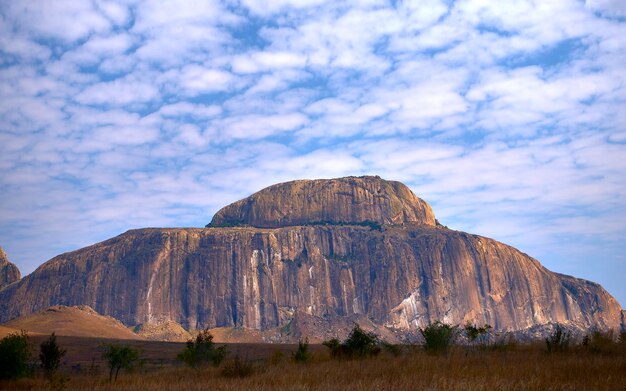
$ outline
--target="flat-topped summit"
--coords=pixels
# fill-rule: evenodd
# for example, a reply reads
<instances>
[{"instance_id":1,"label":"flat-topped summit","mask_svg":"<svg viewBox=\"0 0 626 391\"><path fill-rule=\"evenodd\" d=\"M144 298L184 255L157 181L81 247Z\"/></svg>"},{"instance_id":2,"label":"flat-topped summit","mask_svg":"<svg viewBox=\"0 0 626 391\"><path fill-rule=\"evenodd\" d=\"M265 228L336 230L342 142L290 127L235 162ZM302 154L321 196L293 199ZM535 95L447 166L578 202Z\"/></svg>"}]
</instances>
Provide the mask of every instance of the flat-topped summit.
<instances>
[{"instance_id":1,"label":"flat-topped summit","mask_svg":"<svg viewBox=\"0 0 626 391\"><path fill-rule=\"evenodd\" d=\"M217 227L224 226L239 226L244 225L261 228L272 228L324 223L353 223L400 224L408 223L435 226L435 216L429 204L416 196L407 186L399 182L384 180L377 176L364 176L362 177L347 177L332 179L308 180L297 180L273 185L257 192L246 198L224 207L215 214L209 226Z\"/></svg>"}]
</instances>

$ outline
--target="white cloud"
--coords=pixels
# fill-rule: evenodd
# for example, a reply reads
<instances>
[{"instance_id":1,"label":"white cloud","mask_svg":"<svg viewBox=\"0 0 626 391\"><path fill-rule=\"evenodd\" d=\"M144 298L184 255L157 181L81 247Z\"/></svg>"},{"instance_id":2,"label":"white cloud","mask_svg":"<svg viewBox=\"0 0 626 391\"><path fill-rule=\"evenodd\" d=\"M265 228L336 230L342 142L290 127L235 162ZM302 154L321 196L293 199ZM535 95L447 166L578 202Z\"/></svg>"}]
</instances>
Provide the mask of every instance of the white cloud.
<instances>
[{"instance_id":1,"label":"white cloud","mask_svg":"<svg viewBox=\"0 0 626 391\"><path fill-rule=\"evenodd\" d=\"M131 78L115 79L109 82L103 82L91 85L76 96L77 101L84 104L107 105L113 106L118 105L139 104L157 99L159 95L159 91L153 84Z\"/></svg>"},{"instance_id":2,"label":"white cloud","mask_svg":"<svg viewBox=\"0 0 626 391\"><path fill-rule=\"evenodd\" d=\"M622 3L606 1L566 2L404 1L370 1L353 4L322 1L153 1L3 2L0 9L0 242L18 255L14 259L28 272L26 257L38 261L136 226L205 225L218 207L278 181L369 173L404 181L431 203L443 224L508 240L532 254L547 255L557 271L569 272L574 258L583 276L598 276L582 266L582 254L590 255L601 240L606 253L596 262L603 284L623 253L624 218L626 101L625 40Z\"/></svg>"},{"instance_id":3,"label":"white cloud","mask_svg":"<svg viewBox=\"0 0 626 391\"><path fill-rule=\"evenodd\" d=\"M9 2L4 4L2 8L3 14L7 19L12 20L16 27L30 36L38 38L55 38L69 42L73 42L85 37L89 34L108 31L111 27L111 22L95 8L91 2L86 2L67 0L51 1L39 0L24 2Z\"/></svg>"},{"instance_id":4,"label":"white cloud","mask_svg":"<svg viewBox=\"0 0 626 391\"><path fill-rule=\"evenodd\" d=\"M175 82L187 96L195 96L201 94L229 90L235 81L235 79L230 73L217 69L209 69L196 65L190 65L182 69L179 78Z\"/></svg>"}]
</instances>

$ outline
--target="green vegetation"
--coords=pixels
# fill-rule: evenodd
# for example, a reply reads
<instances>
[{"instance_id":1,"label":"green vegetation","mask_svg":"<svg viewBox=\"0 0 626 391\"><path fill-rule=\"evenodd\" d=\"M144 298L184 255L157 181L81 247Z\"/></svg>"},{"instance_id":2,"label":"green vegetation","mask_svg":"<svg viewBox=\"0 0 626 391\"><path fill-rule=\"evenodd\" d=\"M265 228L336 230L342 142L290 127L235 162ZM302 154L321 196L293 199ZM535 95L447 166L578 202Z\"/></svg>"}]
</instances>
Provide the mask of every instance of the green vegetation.
<instances>
[{"instance_id":1,"label":"green vegetation","mask_svg":"<svg viewBox=\"0 0 626 391\"><path fill-rule=\"evenodd\" d=\"M474 344L482 338L492 328L488 323L481 327L478 327L474 324L468 321L465 326L464 330L470 342L470 343Z\"/></svg>"},{"instance_id":2,"label":"green vegetation","mask_svg":"<svg viewBox=\"0 0 626 391\"><path fill-rule=\"evenodd\" d=\"M65 356L66 350L61 349L57 343L54 331L47 340L41 343L40 348L40 352L39 357L41 364L42 369L43 369L46 376L49 377L53 375L58 369L61 363L61 359Z\"/></svg>"},{"instance_id":3,"label":"green vegetation","mask_svg":"<svg viewBox=\"0 0 626 391\"><path fill-rule=\"evenodd\" d=\"M571 333L565 330L561 325L557 324L552 334L545 339L545 341L548 353L559 352L563 352L568 350L570 342L571 337Z\"/></svg>"},{"instance_id":4,"label":"green vegetation","mask_svg":"<svg viewBox=\"0 0 626 391\"><path fill-rule=\"evenodd\" d=\"M177 359L194 368L204 364L210 363L215 366L219 366L226 356L227 352L226 346L221 346L216 348L213 339L213 337L208 328L199 332L195 339L191 339L187 341L186 348L182 352L177 355Z\"/></svg>"},{"instance_id":5,"label":"green vegetation","mask_svg":"<svg viewBox=\"0 0 626 391\"><path fill-rule=\"evenodd\" d=\"M293 358L295 362L302 363L306 363L310 361L311 359L311 354L309 350L309 346L308 339L303 340L305 341L299 341L297 351L293 354Z\"/></svg>"},{"instance_id":6,"label":"green vegetation","mask_svg":"<svg viewBox=\"0 0 626 391\"><path fill-rule=\"evenodd\" d=\"M102 356L107 362L109 367L109 382L111 382L113 378L113 374L115 374L115 381L117 381L119 372L122 369L130 372L139 361L140 355L139 351L129 346L124 346L113 344L102 344L103 351Z\"/></svg>"},{"instance_id":7,"label":"green vegetation","mask_svg":"<svg viewBox=\"0 0 626 391\"><path fill-rule=\"evenodd\" d=\"M251 376L254 372L254 367L249 361L245 361L240 359L239 355L236 355L234 359L226 362L220 372L220 376L228 378L243 378Z\"/></svg>"},{"instance_id":8,"label":"green vegetation","mask_svg":"<svg viewBox=\"0 0 626 391\"><path fill-rule=\"evenodd\" d=\"M381 352L379 337L373 333L368 333L362 330L359 325L355 323L353 328L347 339L342 343L336 338L323 342L323 345L329 348L331 357L336 358L341 358L345 357L350 359L354 358L358 359L376 356Z\"/></svg>"},{"instance_id":9,"label":"green vegetation","mask_svg":"<svg viewBox=\"0 0 626 391\"><path fill-rule=\"evenodd\" d=\"M210 223L206 225L205 224L205 228L223 228L242 227L247 226L249 225L242 223L244 222L236 221L224 221L224 222L217 224Z\"/></svg>"},{"instance_id":10,"label":"green vegetation","mask_svg":"<svg viewBox=\"0 0 626 391\"><path fill-rule=\"evenodd\" d=\"M322 220L324 221L314 221L301 224L304 226L323 226L327 225L332 226L359 226L368 227L372 230L382 231L382 225L377 222L368 220L364 221L356 222L332 221Z\"/></svg>"},{"instance_id":11,"label":"green vegetation","mask_svg":"<svg viewBox=\"0 0 626 391\"><path fill-rule=\"evenodd\" d=\"M27 333L23 330L19 333L12 333L0 340L0 380L15 379L30 376L32 372L29 366L29 362L31 357L30 348L30 342Z\"/></svg>"},{"instance_id":12,"label":"green vegetation","mask_svg":"<svg viewBox=\"0 0 626 391\"><path fill-rule=\"evenodd\" d=\"M445 353L454 342L458 333L458 326L454 326L439 321L435 321L424 328L420 328L420 332L425 341L424 346L425 350L432 353Z\"/></svg>"},{"instance_id":13,"label":"green vegetation","mask_svg":"<svg viewBox=\"0 0 626 391\"><path fill-rule=\"evenodd\" d=\"M357 226L368 227L372 230L382 231L384 229L380 223L370 220L355 222L333 221L322 220L320 221L313 221L300 224L300 225L305 226ZM244 227L248 227L249 225L242 222L233 220L234 221L225 221L221 223L217 224L210 223L204 226L206 228L221 228Z\"/></svg>"},{"instance_id":14,"label":"green vegetation","mask_svg":"<svg viewBox=\"0 0 626 391\"><path fill-rule=\"evenodd\" d=\"M57 341L68 350L56 375L66 376L65 381L52 381L41 374L27 378L0 381L0 390L81 390L106 391L149 390L160 391L184 389L192 391L209 389L224 390L238 389L285 390L352 390L361 391L387 389L400 390L426 389L465 390L469 389L588 390L624 390L626 385L626 344L616 342L610 333L602 332L595 337L602 347L599 352L593 349L594 333L589 332L587 345L577 344L572 340L567 351L558 354L547 354L544 341L510 344L504 353L488 344L484 348L468 350L465 346L451 344L447 354L434 355L420 346L402 345L393 351L386 348L382 341L377 345L382 348L379 354L366 360L334 360L330 349L320 344L308 344L306 351L312 354L304 369L302 364L292 359L300 345L264 344L229 344L235 358L225 360L218 369L209 364L195 370L172 359L185 347L185 343L177 343L154 341L123 341L135 349L142 349L145 363L140 369L120 377L116 383L106 382L110 372L104 361L92 360L92 353L99 345L98 339L57 336ZM37 347L50 336L29 336L30 341ZM502 345L510 340L511 334L499 334ZM91 359L91 367L75 368L78 363L88 363ZM337 347L341 342L335 339Z\"/></svg>"}]
</instances>

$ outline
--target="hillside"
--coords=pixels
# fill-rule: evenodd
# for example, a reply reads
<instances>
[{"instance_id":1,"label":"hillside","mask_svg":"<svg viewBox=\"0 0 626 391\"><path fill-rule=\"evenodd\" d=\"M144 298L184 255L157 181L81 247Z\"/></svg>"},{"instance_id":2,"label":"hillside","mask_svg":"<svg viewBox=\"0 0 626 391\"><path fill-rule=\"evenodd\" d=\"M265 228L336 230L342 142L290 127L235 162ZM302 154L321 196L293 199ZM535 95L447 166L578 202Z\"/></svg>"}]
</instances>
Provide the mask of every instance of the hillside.
<instances>
[{"instance_id":1,"label":"hillside","mask_svg":"<svg viewBox=\"0 0 626 391\"><path fill-rule=\"evenodd\" d=\"M97 338L126 339L135 339L140 340L144 338L134 333L118 321L110 317L100 315L92 309L86 306L75 307L59 306L53 306L43 311L31 314L15 319L4 324L0 327L16 330L25 330L30 334L50 334L53 332L60 336L90 337Z\"/></svg>"}]
</instances>

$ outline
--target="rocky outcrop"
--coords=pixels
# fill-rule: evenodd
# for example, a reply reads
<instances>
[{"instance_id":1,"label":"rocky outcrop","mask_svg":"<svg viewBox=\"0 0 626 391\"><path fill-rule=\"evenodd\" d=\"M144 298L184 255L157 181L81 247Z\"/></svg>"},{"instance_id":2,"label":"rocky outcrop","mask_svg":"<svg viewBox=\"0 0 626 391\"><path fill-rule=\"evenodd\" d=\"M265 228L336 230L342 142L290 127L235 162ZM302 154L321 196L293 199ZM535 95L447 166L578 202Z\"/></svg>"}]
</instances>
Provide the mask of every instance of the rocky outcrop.
<instances>
[{"instance_id":1,"label":"rocky outcrop","mask_svg":"<svg viewBox=\"0 0 626 391\"><path fill-rule=\"evenodd\" d=\"M327 223L362 223L395 224L410 223L435 226L435 216L429 204L415 196L409 188L400 182L386 181L378 177L347 177L327 180L302 180L283 183L271 186L256 193L247 198L225 207L216 213L209 225L214 227L235 226L249 226L261 228L270 228Z\"/></svg>"},{"instance_id":2,"label":"rocky outcrop","mask_svg":"<svg viewBox=\"0 0 626 391\"><path fill-rule=\"evenodd\" d=\"M348 207L341 195L310 209L299 201L289 204L286 196L270 197L272 187L223 209L214 220L216 224L237 216L239 227L194 229L149 229L133 230L101 243L53 258L30 275L0 292L0 318L7 320L57 304L71 305L86 304L129 325L175 321L188 329L231 327L267 330L286 327L290 324L320 324L329 329L347 319L366 319L380 328L409 333L435 320L461 324L469 320L481 324L488 323L498 330L518 330L552 322L575 324L583 328L619 328L622 321L622 311L616 300L597 284L551 272L524 253L492 239L447 229L436 224L429 206L399 184L387 183L373 211L362 213ZM279 193L311 188L372 189L384 182L378 178L344 178L327 185L316 180L314 186L299 181L277 186ZM250 227L254 224L265 225L274 221L289 221L288 226L272 228ZM382 206L414 202L399 214ZM299 213L314 221L326 221L326 224L293 225L305 218ZM335 224L325 210L340 209ZM270 210L280 211L285 218L276 220ZM371 220L380 224L380 228L358 223ZM370 199L367 190L361 199ZM320 320L302 322L307 317ZM399 194L386 194L398 190Z\"/></svg>"},{"instance_id":3,"label":"rocky outcrop","mask_svg":"<svg viewBox=\"0 0 626 391\"><path fill-rule=\"evenodd\" d=\"M14 264L9 261L7 256L3 249L0 246L0 290L6 286L14 282L19 280L21 278L19 269Z\"/></svg>"}]
</instances>

